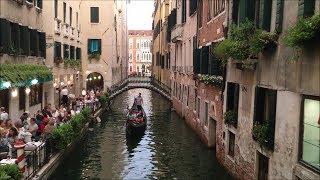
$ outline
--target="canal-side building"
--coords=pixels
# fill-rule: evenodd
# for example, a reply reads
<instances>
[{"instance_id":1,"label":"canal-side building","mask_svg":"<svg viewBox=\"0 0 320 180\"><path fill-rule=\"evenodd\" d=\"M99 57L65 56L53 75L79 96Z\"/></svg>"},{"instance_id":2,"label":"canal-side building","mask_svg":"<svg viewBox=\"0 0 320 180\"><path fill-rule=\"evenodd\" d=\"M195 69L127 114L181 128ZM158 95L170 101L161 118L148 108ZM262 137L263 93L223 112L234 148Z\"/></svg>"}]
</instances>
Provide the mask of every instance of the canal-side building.
<instances>
[{"instance_id":1,"label":"canal-side building","mask_svg":"<svg viewBox=\"0 0 320 180\"><path fill-rule=\"evenodd\" d=\"M319 179L319 156L320 152L319 139L319 129L320 89L319 85L320 67L319 30L314 34L315 41L309 40L301 42L299 52L294 48L289 47L285 41L287 33L297 25L301 27L302 22L298 23L299 19L303 22L315 14L319 17L320 0L286 1L259 1L244 0L236 1L229 1L228 25L234 24L243 27L246 18L266 33L275 33L279 36L274 46L269 46L256 56L251 56L248 60L238 61L230 59L227 66L227 78L224 96L224 112L228 114L230 122L224 126L224 133L225 158L223 163L234 176L240 179ZM230 27L228 37L231 41L240 34L231 34L232 31ZM230 112L235 112L236 118L232 117Z\"/></svg>"},{"instance_id":2,"label":"canal-side building","mask_svg":"<svg viewBox=\"0 0 320 180\"><path fill-rule=\"evenodd\" d=\"M126 13L126 1L109 1L98 0L94 1L81 1L80 5L81 19L81 33L82 31L81 42L83 43L82 54L83 82L86 89L98 88L106 90L108 88L113 84L118 82L126 77L127 71L127 33L126 20L127 22Z\"/></svg>"},{"instance_id":3,"label":"canal-side building","mask_svg":"<svg viewBox=\"0 0 320 180\"><path fill-rule=\"evenodd\" d=\"M46 64L52 68L54 76L54 86L55 90L54 97L54 101L56 105L60 104L60 91L64 86L68 87L70 93L77 96L81 95L81 90L83 89L82 84L81 58L83 42L81 40L81 25L80 2L79 0L71 1L64 1L55 0L51 1L43 1L43 5L44 9L43 13L45 21L44 28L47 35L46 39L48 45L46 50L47 52Z\"/></svg>"},{"instance_id":4,"label":"canal-side building","mask_svg":"<svg viewBox=\"0 0 320 180\"><path fill-rule=\"evenodd\" d=\"M151 75L151 71L150 70L152 63L151 45L152 41L152 30L129 30L128 43L129 41L129 62L128 73L132 75L136 75L147 76Z\"/></svg>"},{"instance_id":5,"label":"canal-side building","mask_svg":"<svg viewBox=\"0 0 320 180\"><path fill-rule=\"evenodd\" d=\"M168 16L171 9L176 6L176 2L173 0L154 0L155 6L153 17L153 23L152 28L153 32L152 49L153 58L152 69L152 76L164 85L170 87L171 83L170 78L170 58L169 49L170 35L167 31L168 27Z\"/></svg>"},{"instance_id":6,"label":"canal-side building","mask_svg":"<svg viewBox=\"0 0 320 180\"><path fill-rule=\"evenodd\" d=\"M14 121L18 119L24 111L29 111L30 113L34 113L39 109L43 108L47 103L53 103L53 86L51 69L47 68L46 57L46 35L44 27L45 20L44 16L43 1L41 0L35 1L31 0L21 1L0 1L0 107L4 107L9 114L9 117Z\"/></svg>"}]
</instances>

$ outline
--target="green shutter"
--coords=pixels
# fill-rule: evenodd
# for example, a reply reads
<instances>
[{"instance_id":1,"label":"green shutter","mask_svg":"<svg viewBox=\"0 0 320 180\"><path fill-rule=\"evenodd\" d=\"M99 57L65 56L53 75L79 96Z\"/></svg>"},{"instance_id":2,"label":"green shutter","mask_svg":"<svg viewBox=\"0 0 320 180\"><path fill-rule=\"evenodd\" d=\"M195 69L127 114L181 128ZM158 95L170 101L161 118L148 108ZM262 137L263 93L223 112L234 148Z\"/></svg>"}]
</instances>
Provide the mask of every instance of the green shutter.
<instances>
[{"instance_id":1,"label":"green shutter","mask_svg":"<svg viewBox=\"0 0 320 180\"><path fill-rule=\"evenodd\" d=\"M46 44L45 33L41 32L38 33L39 37L39 45L40 57L42 57L46 58Z\"/></svg>"},{"instance_id":2,"label":"green shutter","mask_svg":"<svg viewBox=\"0 0 320 180\"><path fill-rule=\"evenodd\" d=\"M238 22L241 23L245 21L246 17L246 0L241 0L239 1L239 5L238 8L239 6L238 13L239 13L238 18Z\"/></svg>"},{"instance_id":3,"label":"green shutter","mask_svg":"<svg viewBox=\"0 0 320 180\"><path fill-rule=\"evenodd\" d=\"M201 59L200 74L208 74L208 69L209 63L208 65L209 57L209 48L208 46L204 46L202 49L201 54Z\"/></svg>"},{"instance_id":4,"label":"green shutter","mask_svg":"<svg viewBox=\"0 0 320 180\"><path fill-rule=\"evenodd\" d=\"M270 0L260 0L259 17L259 27L264 30L266 31L270 31L271 22L272 6L272 1Z\"/></svg>"},{"instance_id":5,"label":"green shutter","mask_svg":"<svg viewBox=\"0 0 320 180\"><path fill-rule=\"evenodd\" d=\"M99 53L101 56L102 50L101 43L101 39L98 39L98 41Z\"/></svg>"},{"instance_id":6,"label":"green shutter","mask_svg":"<svg viewBox=\"0 0 320 180\"><path fill-rule=\"evenodd\" d=\"M0 30L1 42L0 47L2 48L2 52L5 53L9 53L10 48L11 44L11 33L10 22L5 19L1 19Z\"/></svg>"},{"instance_id":7,"label":"green shutter","mask_svg":"<svg viewBox=\"0 0 320 180\"><path fill-rule=\"evenodd\" d=\"M302 18L304 14L304 0L299 0L298 5L298 18Z\"/></svg>"},{"instance_id":8,"label":"green shutter","mask_svg":"<svg viewBox=\"0 0 320 180\"><path fill-rule=\"evenodd\" d=\"M30 34L29 30L27 26L20 26L20 42L23 56L24 55L29 56L30 54Z\"/></svg>"},{"instance_id":9,"label":"green shutter","mask_svg":"<svg viewBox=\"0 0 320 180\"><path fill-rule=\"evenodd\" d=\"M20 55L20 36L19 25L16 23L10 23L11 29L11 44L13 49L12 50L16 52L14 53L19 53Z\"/></svg>"},{"instance_id":10,"label":"green shutter","mask_svg":"<svg viewBox=\"0 0 320 180\"><path fill-rule=\"evenodd\" d=\"M246 19L247 17L250 21L254 22L255 18L255 0L247 0L246 3Z\"/></svg>"},{"instance_id":11,"label":"green shutter","mask_svg":"<svg viewBox=\"0 0 320 180\"><path fill-rule=\"evenodd\" d=\"M261 28L262 30L263 26L264 14L264 1L266 0L260 0L259 3L260 3L259 6L259 28Z\"/></svg>"},{"instance_id":12,"label":"green shutter","mask_svg":"<svg viewBox=\"0 0 320 180\"><path fill-rule=\"evenodd\" d=\"M91 54L90 47L91 43L91 39L88 39L87 44L87 53L90 54Z\"/></svg>"},{"instance_id":13,"label":"green shutter","mask_svg":"<svg viewBox=\"0 0 320 180\"><path fill-rule=\"evenodd\" d=\"M284 0L277 0L276 15L276 17L275 28L277 32L282 32L283 15L284 5Z\"/></svg>"},{"instance_id":14,"label":"green shutter","mask_svg":"<svg viewBox=\"0 0 320 180\"><path fill-rule=\"evenodd\" d=\"M315 0L304 0L304 17L310 17L314 15L315 9Z\"/></svg>"}]
</instances>

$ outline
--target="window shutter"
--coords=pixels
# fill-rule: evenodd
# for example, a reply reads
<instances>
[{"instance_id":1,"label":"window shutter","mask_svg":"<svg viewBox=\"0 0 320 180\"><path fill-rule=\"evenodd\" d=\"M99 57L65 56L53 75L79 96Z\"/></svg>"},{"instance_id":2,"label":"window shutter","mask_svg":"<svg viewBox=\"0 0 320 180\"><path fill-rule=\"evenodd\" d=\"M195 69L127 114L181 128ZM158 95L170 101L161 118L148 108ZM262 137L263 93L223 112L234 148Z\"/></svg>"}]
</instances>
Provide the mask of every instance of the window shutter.
<instances>
[{"instance_id":1,"label":"window shutter","mask_svg":"<svg viewBox=\"0 0 320 180\"><path fill-rule=\"evenodd\" d=\"M254 22L255 18L255 0L246 0L246 9L245 7L246 13L246 19L247 17L250 21ZM271 2L273 1L269 0L268 3L269 1Z\"/></svg>"},{"instance_id":2,"label":"window shutter","mask_svg":"<svg viewBox=\"0 0 320 180\"><path fill-rule=\"evenodd\" d=\"M233 83L229 83L231 82L227 83L227 111L230 110L234 109L233 108L234 102L234 88Z\"/></svg>"},{"instance_id":3,"label":"window shutter","mask_svg":"<svg viewBox=\"0 0 320 180\"><path fill-rule=\"evenodd\" d=\"M43 32L39 32L39 45L40 57L42 57L46 58L46 40L45 33Z\"/></svg>"},{"instance_id":4,"label":"window shutter","mask_svg":"<svg viewBox=\"0 0 320 180\"><path fill-rule=\"evenodd\" d=\"M193 66L194 74L199 74L200 72L200 56L201 50L199 49L194 49L193 58Z\"/></svg>"},{"instance_id":5,"label":"window shutter","mask_svg":"<svg viewBox=\"0 0 320 180\"><path fill-rule=\"evenodd\" d=\"M101 50L101 39L99 39L98 42L98 47L99 53L100 55L102 51Z\"/></svg>"},{"instance_id":6,"label":"window shutter","mask_svg":"<svg viewBox=\"0 0 320 180\"><path fill-rule=\"evenodd\" d=\"M275 28L277 32L282 32L283 15L284 4L284 0L277 0L276 15L276 17Z\"/></svg>"},{"instance_id":7,"label":"window shutter","mask_svg":"<svg viewBox=\"0 0 320 180\"><path fill-rule=\"evenodd\" d=\"M265 0L261 0L263 3L263 24L262 29L264 29L266 31L270 31L271 20L272 6L272 1Z\"/></svg>"},{"instance_id":8,"label":"window shutter","mask_svg":"<svg viewBox=\"0 0 320 180\"><path fill-rule=\"evenodd\" d=\"M238 11L239 16L238 19L238 23L241 23L245 21L246 15L246 0L240 0L238 8L239 8Z\"/></svg>"},{"instance_id":9,"label":"window shutter","mask_svg":"<svg viewBox=\"0 0 320 180\"><path fill-rule=\"evenodd\" d=\"M233 109L238 113L239 98L239 91L240 87L239 84L234 84L234 98L233 105Z\"/></svg>"},{"instance_id":10,"label":"window shutter","mask_svg":"<svg viewBox=\"0 0 320 180\"><path fill-rule=\"evenodd\" d=\"M201 74L208 74L209 58L209 46L206 46L202 48L201 65Z\"/></svg>"},{"instance_id":11,"label":"window shutter","mask_svg":"<svg viewBox=\"0 0 320 180\"><path fill-rule=\"evenodd\" d=\"M99 7L90 7L91 17L91 23L99 23Z\"/></svg>"},{"instance_id":12,"label":"window shutter","mask_svg":"<svg viewBox=\"0 0 320 180\"><path fill-rule=\"evenodd\" d=\"M36 49L37 43L36 44L37 40L35 33L36 34L37 32L35 30L31 29L29 29L30 35L30 49L31 53L30 51L31 56L36 56L37 51L36 53L37 47Z\"/></svg>"},{"instance_id":13,"label":"window shutter","mask_svg":"<svg viewBox=\"0 0 320 180\"><path fill-rule=\"evenodd\" d=\"M314 15L315 7L315 0L304 0L304 17L310 17Z\"/></svg>"},{"instance_id":14,"label":"window shutter","mask_svg":"<svg viewBox=\"0 0 320 180\"><path fill-rule=\"evenodd\" d=\"M264 103L264 99L265 97L264 95L263 88L261 88L257 86L255 89L255 98L254 102L255 100L254 107L254 121L258 122L262 122L263 121L263 117L264 109L263 109L265 101Z\"/></svg>"},{"instance_id":15,"label":"window shutter","mask_svg":"<svg viewBox=\"0 0 320 180\"><path fill-rule=\"evenodd\" d=\"M0 29L1 42L0 46L2 46L3 50L1 50L5 53L9 53L9 50L11 42L11 33L10 22L5 19L1 19L1 23L0 25L1 31Z\"/></svg>"},{"instance_id":16,"label":"window shutter","mask_svg":"<svg viewBox=\"0 0 320 180\"><path fill-rule=\"evenodd\" d=\"M235 1L233 1L232 14L232 22L236 24L238 24L238 20L239 6L239 1L237 0Z\"/></svg>"},{"instance_id":17,"label":"window shutter","mask_svg":"<svg viewBox=\"0 0 320 180\"><path fill-rule=\"evenodd\" d=\"M90 48L91 44L91 39L88 39L87 44L87 53L90 54L91 54Z\"/></svg>"},{"instance_id":18,"label":"window shutter","mask_svg":"<svg viewBox=\"0 0 320 180\"><path fill-rule=\"evenodd\" d=\"M10 23L11 27L11 42L12 48L15 48L12 50L19 51L20 51L20 34L19 25L16 23Z\"/></svg>"},{"instance_id":19,"label":"window shutter","mask_svg":"<svg viewBox=\"0 0 320 180\"><path fill-rule=\"evenodd\" d=\"M268 111L269 109L268 115L269 119L267 119L271 122L275 122L276 112L276 107L277 95L277 91L275 90L268 90L268 108L269 106Z\"/></svg>"},{"instance_id":20,"label":"window shutter","mask_svg":"<svg viewBox=\"0 0 320 180\"><path fill-rule=\"evenodd\" d=\"M29 30L27 26L22 26L18 27L20 28L20 46L22 50L22 54L28 56L30 55L30 35Z\"/></svg>"}]
</instances>

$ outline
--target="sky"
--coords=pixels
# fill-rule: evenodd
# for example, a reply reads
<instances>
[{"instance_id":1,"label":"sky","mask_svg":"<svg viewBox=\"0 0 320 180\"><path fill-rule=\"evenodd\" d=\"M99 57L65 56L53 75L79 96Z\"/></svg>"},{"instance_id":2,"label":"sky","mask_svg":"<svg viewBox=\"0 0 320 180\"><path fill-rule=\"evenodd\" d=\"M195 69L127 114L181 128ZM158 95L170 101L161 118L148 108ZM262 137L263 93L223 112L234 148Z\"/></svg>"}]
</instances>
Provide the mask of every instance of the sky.
<instances>
[{"instance_id":1,"label":"sky","mask_svg":"<svg viewBox=\"0 0 320 180\"><path fill-rule=\"evenodd\" d=\"M152 0L131 0L131 1L128 5L128 29L131 30L151 30L152 28L152 15L154 8L154 1Z\"/></svg>"}]
</instances>

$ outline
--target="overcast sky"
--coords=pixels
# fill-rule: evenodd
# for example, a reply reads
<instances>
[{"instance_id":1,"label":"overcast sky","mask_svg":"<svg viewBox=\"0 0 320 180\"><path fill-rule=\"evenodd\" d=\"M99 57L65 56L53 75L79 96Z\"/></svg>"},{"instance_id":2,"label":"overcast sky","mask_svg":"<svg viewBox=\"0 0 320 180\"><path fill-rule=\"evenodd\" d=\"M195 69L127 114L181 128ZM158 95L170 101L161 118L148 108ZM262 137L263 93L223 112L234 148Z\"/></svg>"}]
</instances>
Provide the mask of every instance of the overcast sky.
<instances>
[{"instance_id":1,"label":"overcast sky","mask_svg":"<svg viewBox=\"0 0 320 180\"><path fill-rule=\"evenodd\" d=\"M131 0L131 1L128 5L128 29L131 30L151 30L152 28L152 15L154 8L154 1L152 0Z\"/></svg>"}]
</instances>

